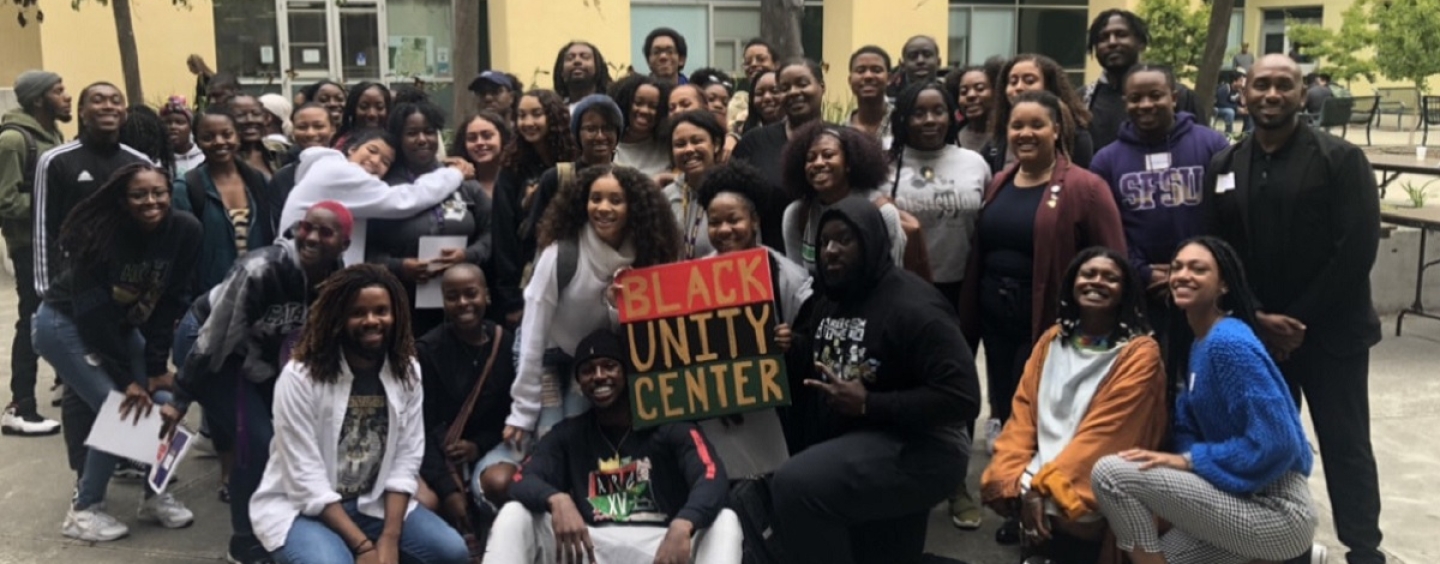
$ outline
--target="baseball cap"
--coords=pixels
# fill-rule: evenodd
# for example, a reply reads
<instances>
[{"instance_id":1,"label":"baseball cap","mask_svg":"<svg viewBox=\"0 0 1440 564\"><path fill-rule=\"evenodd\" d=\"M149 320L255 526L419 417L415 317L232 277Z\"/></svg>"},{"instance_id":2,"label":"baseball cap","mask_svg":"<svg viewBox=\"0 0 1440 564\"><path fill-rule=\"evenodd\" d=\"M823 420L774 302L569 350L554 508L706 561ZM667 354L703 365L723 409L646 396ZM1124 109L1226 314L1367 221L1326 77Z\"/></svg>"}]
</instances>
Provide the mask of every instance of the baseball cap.
<instances>
[{"instance_id":1,"label":"baseball cap","mask_svg":"<svg viewBox=\"0 0 1440 564\"><path fill-rule=\"evenodd\" d=\"M491 86L496 86L503 87L510 90L519 90L514 81L506 73L496 70L487 70L477 75L469 84L468 89L474 92L478 92Z\"/></svg>"}]
</instances>

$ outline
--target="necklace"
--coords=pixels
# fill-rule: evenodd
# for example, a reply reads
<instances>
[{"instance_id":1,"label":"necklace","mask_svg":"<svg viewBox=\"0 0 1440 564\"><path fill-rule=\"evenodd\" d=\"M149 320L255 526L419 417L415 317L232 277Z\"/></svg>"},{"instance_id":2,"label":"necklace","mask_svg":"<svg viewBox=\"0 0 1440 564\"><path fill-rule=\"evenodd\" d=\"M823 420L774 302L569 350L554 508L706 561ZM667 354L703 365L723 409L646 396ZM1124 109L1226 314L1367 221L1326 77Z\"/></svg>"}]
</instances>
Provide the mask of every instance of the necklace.
<instances>
[{"instance_id":1,"label":"necklace","mask_svg":"<svg viewBox=\"0 0 1440 564\"><path fill-rule=\"evenodd\" d=\"M597 418L596 425L598 433L611 450L614 455L614 459L617 463L620 458L620 447L623 446L633 430L633 427L627 428L625 432L621 437L618 443L612 443L599 423Z\"/></svg>"}]
</instances>

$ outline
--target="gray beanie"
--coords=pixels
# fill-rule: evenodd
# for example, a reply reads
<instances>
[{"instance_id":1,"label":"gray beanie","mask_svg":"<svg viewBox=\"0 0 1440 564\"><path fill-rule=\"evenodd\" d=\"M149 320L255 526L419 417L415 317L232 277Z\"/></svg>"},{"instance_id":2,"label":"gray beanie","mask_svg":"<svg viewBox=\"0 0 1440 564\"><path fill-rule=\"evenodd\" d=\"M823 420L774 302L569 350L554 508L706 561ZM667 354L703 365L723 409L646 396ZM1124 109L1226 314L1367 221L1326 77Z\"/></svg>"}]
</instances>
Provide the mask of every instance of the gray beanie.
<instances>
[{"instance_id":1,"label":"gray beanie","mask_svg":"<svg viewBox=\"0 0 1440 564\"><path fill-rule=\"evenodd\" d=\"M35 101L41 99L48 91L62 80L58 74L52 72L37 70L22 72L16 79L14 87L14 92L21 107L28 110Z\"/></svg>"},{"instance_id":2,"label":"gray beanie","mask_svg":"<svg viewBox=\"0 0 1440 564\"><path fill-rule=\"evenodd\" d=\"M583 115L591 110L599 111L606 118L607 122L616 128L619 136L624 136L625 125L623 115L619 107L610 97L603 94L591 94L581 99L575 106L571 113L571 130L577 145L580 145L580 131Z\"/></svg>"}]
</instances>

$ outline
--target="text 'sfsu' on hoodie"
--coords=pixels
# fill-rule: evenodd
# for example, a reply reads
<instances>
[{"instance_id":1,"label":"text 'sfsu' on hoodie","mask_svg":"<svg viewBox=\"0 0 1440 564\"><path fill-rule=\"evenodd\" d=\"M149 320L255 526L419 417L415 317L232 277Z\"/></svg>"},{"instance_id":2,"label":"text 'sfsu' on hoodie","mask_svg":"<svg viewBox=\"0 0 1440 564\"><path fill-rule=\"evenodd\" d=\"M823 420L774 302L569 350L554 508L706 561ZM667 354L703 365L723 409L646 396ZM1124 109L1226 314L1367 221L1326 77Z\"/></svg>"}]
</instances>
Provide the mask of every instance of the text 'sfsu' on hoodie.
<instances>
[{"instance_id":1,"label":"text 'sfsu' on hoodie","mask_svg":"<svg viewBox=\"0 0 1440 564\"><path fill-rule=\"evenodd\" d=\"M1107 182L1119 208L1131 262L1141 280L1150 280L1152 264L1169 264L1179 243L1204 231L1202 198L1205 170L1214 156L1229 146L1228 140L1220 133L1197 124L1192 114L1180 111L1164 142L1148 142L1141 139L1132 122L1122 123L1117 141L1106 146L1092 160L1091 171Z\"/></svg>"},{"instance_id":2,"label":"text 'sfsu' on hoodie","mask_svg":"<svg viewBox=\"0 0 1440 564\"><path fill-rule=\"evenodd\" d=\"M931 284L896 266L890 258L890 244L883 218L873 203L853 195L833 205L821 216L821 225L838 218L848 223L862 249L863 264L843 288L826 284L827 270L819 268L815 280L823 292L809 327L813 361L826 365L841 379L861 379L867 389L866 415L854 419L830 411L822 399L811 397L805 425L816 425L808 438L817 443L853 430L871 429L891 433L903 440L938 440L956 448L969 448L963 444L965 423L978 417L980 395L974 360L961 331L958 319L941 294Z\"/></svg>"}]
</instances>

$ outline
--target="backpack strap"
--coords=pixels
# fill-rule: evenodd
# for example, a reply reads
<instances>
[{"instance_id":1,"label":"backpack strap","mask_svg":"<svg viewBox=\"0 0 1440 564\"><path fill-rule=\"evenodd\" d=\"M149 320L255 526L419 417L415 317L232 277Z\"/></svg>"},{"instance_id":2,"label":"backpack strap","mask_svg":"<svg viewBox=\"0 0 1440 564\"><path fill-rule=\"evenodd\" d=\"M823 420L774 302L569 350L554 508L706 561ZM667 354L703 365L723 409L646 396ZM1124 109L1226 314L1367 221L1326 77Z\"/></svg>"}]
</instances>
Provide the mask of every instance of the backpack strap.
<instances>
[{"instance_id":1,"label":"backpack strap","mask_svg":"<svg viewBox=\"0 0 1440 564\"><path fill-rule=\"evenodd\" d=\"M27 128L23 127L18 124L11 123L0 125L0 132L9 131L16 131L21 137L26 147L25 159L22 165L22 180L18 190L22 193L31 193L33 189L36 170L38 163L38 145L34 137Z\"/></svg>"},{"instance_id":2,"label":"backpack strap","mask_svg":"<svg viewBox=\"0 0 1440 564\"><path fill-rule=\"evenodd\" d=\"M558 251L556 273L556 278L558 285L557 294L562 293L573 279L577 271L579 250L577 241L566 239L557 242Z\"/></svg>"}]
</instances>

